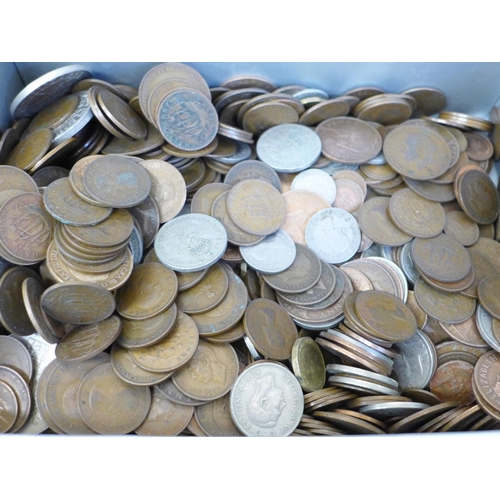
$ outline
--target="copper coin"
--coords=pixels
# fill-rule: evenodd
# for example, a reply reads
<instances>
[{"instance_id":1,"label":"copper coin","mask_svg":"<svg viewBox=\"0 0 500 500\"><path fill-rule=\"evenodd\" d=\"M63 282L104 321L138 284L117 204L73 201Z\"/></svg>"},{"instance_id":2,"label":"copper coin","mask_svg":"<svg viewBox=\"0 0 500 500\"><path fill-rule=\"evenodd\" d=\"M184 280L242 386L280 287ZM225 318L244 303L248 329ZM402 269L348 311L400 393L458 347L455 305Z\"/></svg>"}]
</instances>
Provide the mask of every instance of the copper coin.
<instances>
[{"instance_id":1,"label":"copper coin","mask_svg":"<svg viewBox=\"0 0 500 500\"><path fill-rule=\"evenodd\" d=\"M191 202L191 213L199 213L207 215L212 215L212 210L215 200L223 193L231 189L230 185L218 182L207 184L196 191Z\"/></svg>"},{"instance_id":2,"label":"copper coin","mask_svg":"<svg viewBox=\"0 0 500 500\"><path fill-rule=\"evenodd\" d=\"M479 133L475 132L465 132L464 135L467 140L467 148L466 152L471 160L480 161L488 160L493 154L493 145L489 139L485 136Z\"/></svg>"},{"instance_id":3,"label":"copper coin","mask_svg":"<svg viewBox=\"0 0 500 500\"><path fill-rule=\"evenodd\" d=\"M27 173L16 167L5 165L0 165L0 174L2 181L0 185L0 191L14 190L18 190L26 192L38 193L38 187L33 178Z\"/></svg>"},{"instance_id":4,"label":"copper coin","mask_svg":"<svg viewBox=\"0 0 500 500\"><path fill-rule=\"evenodd\" d=\"M350 179L342 178L335 179L335 183L337 190L337 194L332 205L334 207L343 209L354 214L358 212L362 206L365 196L363 191L359 184Z\"/></svg>"},{"instance_id":5,"label":"copper coin","mask_svg":"<svg viewBox=\"0 0 500 500\"><path fill-rule=\"evenodd\" d=\"M6 159L5 161L7 165L11 165L19 168L23 170L28 170L34 167L37 162L42 159L49 150L54 136L53 132L47 128L42 128L37 130L21 141L17 144Z\"/></svg>"},{"instance_id":6,"label":"copper coin","mask_svg":"<svg viewBox=\"0 0 500 500\"><path fill-rule=\"evenodd\" d=\"M478 298L481 304L488 313L492 315L495 319L500 320L500 303L498 293L500 282L500 275L491 275L482 279L477 288Z\"/></svg>"},{"instance_id":7,"label":"copper coin","mask_svg":"<svg viewBox=\"0 0 500 500\"><path fill-rule=\"evenodd\" d=\"M21 341L9 336L0 336L0 365L8 367L14 370L21 375L26 382L29 383L32 377L34 368L32 356L29 351Z\"/></svg>"},{"instance_id":8,"label":"copper coin","mask_svg":"<svg viewBox=\"0 0 500 500\"><path fill-rule=\"evenodd\" d=\"M236 426L233 421L229 409L230 408L229 393L206 404L197 406L194 411L196 420L206 435L220 437L238 437L243 435Z\"/></svg>"},{"instance_id":9,"label":"copper coin","mask_svg":"<svg viewBox=\"0 0 500 500\"><path fill-rule=\"evenodd\" d=\"M152 262L135 266L130 277L125 285L118 290L116 296L116 308L118 313L126 319L149 319L169 308L176 298L178 289L177 278L174 272L161 264Z\"/></svg>"},{"instance_id":10,"label":"copper coin","mask_svg":"<svg viewBox=\"0 0 500 500\"><path fill-rule=\"evenodd\" d=\"M46 289L41 298L41 306L49 315L64 323L83 325L98 322L108 318L114 312L115 306L115 299L112 293L100 286L82 283L59 283Z\"/></svg>"},{"instance_id":11,"label":"copper coin","mask_svg":"<svg viewBox=\"0 0 500 500\"><path fill-rule=\"evenodd\" d=\"M147 387L133 386L122 381L115 373L110 363L105 363L91 370L84 378L78 390L78 409L85 423L95 432L101 434L126 434L135 430L144 420L148 414L151 403L151 390Z\"/></svg>"},{"instance_id":12,"label":"copper coin","mask_svg":"<svg viewBox=\"0 0 500 500\"><path fill-rule=\"evenodd\" d=\"M452 324L444 322L440 322L441 327L446 331L451 338L466 345L473 347L487 347L488 345L483 339L477 326L476 321L476 312L472 317L462 323Z\"/></svg>"},{"instance_id":13,"label":"copper coin","mask_svg":"<svg viewBox=\"0 0 500 500\"><path fill-rule=\"evenodd\" d=\"M10 428L9 432L14 433L23 427L29 417L31 406L31 397L28 384L18 372L6 366L0 366L0 381L8 385L13 391L17 400L17 405L18 409L17 416L14 423Z\"/></svg>"},{"instance_id":14,"label":"copper coin","mask_svg":"<svg viewBox=\"0 0 500 500\"><path fill-rule=\"evenodd\" d=\"M475 398L472 389L472 378L474 371L474 366L464 361L457 361L446 362L438 367L435 374L429 383L431 392L437 396L441 402L445 402L454 401L464 405L474 402Z\"/></svg>"},{"instance_id":15,"label":"copper coin","mask_svg":"<svg viewBox=\"0 0 500 500\"><path fill-rule=\"evenodd\" d=\"M7 383L0 381L0 401L2 402L0 424L0 434L7 433L15 423L18 415L18 405L15 393Z\"/></svg>"},{"instance_id":16,"label":"copper coin","mask_svg":"<svg viewBox=\"0 0 500 500\"><path fill-rule=\"evenodd\" d=\"M451 211L446 213L446 224L444 230L445 233L453 238L463 245L468 246L473 245L479 238L479 226L467 216L464 212L458 211Z\"/></svg>"}]
</instances>

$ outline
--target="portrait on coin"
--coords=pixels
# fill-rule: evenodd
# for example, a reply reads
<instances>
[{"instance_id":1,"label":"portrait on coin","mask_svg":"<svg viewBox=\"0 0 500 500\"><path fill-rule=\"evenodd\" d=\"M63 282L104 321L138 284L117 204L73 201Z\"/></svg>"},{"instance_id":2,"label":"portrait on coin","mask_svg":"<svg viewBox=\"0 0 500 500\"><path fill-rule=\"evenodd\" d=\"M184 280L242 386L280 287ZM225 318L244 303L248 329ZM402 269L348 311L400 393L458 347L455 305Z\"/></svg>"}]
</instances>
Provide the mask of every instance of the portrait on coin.
<instances>
[{"instance_id":1,"label":"portrait on coin","mask_svg":"<svg viewBox=\"0 0 500 500\"><path fill-rule=\"evenodd\" d=\"M283 392L276 384L273 375L267 374L255 380L254 387L254 391L248 403L247 412L248 417L251 422L258 426L266 428L271 428L275 426L286 404Z\"/></svg>"}]
</instances>

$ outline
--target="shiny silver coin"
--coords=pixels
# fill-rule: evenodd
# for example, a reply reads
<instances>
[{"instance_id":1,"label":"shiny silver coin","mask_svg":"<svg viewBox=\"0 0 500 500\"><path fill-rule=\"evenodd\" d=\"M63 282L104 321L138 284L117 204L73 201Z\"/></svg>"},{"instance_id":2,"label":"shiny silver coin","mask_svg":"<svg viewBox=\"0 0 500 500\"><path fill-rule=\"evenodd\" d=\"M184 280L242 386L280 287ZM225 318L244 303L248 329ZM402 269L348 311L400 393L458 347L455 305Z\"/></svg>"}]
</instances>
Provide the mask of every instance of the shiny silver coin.
<instances>
[{"instance_id":1,"label":"shiny silver coin","mask_svg":"<svg viewBox=\"0 0 500 500\"><path fill-rule=\"evenodd\" d=\"M319 169L307 169L298 174L293 180L291 186L291 190L304 190L311 191L321 196L331 205L334 201L336 196L337 190L335 182L329 174Z\"/></svg>"}]
</instances>

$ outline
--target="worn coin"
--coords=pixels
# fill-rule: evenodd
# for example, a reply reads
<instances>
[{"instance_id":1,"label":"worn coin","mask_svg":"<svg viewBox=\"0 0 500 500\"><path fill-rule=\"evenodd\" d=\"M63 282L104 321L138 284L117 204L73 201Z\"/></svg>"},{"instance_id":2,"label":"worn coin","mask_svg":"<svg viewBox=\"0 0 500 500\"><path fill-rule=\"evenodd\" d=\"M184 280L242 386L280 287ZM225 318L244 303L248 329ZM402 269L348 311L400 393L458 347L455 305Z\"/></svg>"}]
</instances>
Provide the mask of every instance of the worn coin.
<instances>
[{"instance_id":1,"label":"worn coin","mask_svg":"<svg viewBox=\"0 0 500 500\"><path fill-rule=\"evenodd\" d=\"M34 366L30 352L20 340L10 336L0 336L0 365L8 367L14 370L21 375L28 384L32 378Z\"/></svg>"},{"instance_id":2,"label":"worn coin","mask_svg":"<svg viewBox=\"0 0 500 500\"><path fill-rule=\"evenodd\" d=\"M14 433L21 429L26 422L29 416L31 407L31 398L28 384L18 372L6 366L0 366L0 381L8 385L13 391L17 400L17 408L18 406L17 416L14 423L10 428L9 432Z\"/></svg>"},{"instance_id":3,"label":"worn coin","mask_svg":"<svg viewBox=\"0 0 500 500\"><path fill-rule=\"evenodd\" d=\"M479 302L486 311L496 319L500 321L500 303L498 299L498 289L500 281L500 275L491 275L482 279L478 286L477 290Z\"/></svg>"},{"instance_id":4,"label":"worn coin","mask_svg":"<svg viewBox=\"0 0 500 500\"><path fill-rule=\"evenodd\" d=\"M458 402L463 405L469 404L474 402L474 396L472 388L472 378L474 371L474 366L464 361L458 360L445 363L438 367L435 374L430 381L430 391L437 396L441 402L452 401Z\"/></svg>"},{"instance_id":5,"label":"worn coin","mask_svg":"<svg viewBox=\"0 0 500 500\"><path fill-rule=\"evenodd\" d=\"M293 372L300 384L304 392L308 393L322 389L326 380L325 364L323 356L319 347L313 339L309 337L303 337L297 339L293 344L291 356Z\"/></svg>"},{"instance_id":6,"label":"worn coin","mask_svg":"<svg viewBox=\"0 0 500 500\"><path fill-rule=\"evenodd\" d=\"M463 212L455 210L446 213L446 222L444 230L445 234L449 235L460 243L465 246L471 246L479 239L479 226L473 221Z\"/></svg>"},{"instance_id":7,"label":"worn coin","mask_svg":"<svg viewBox=\"0 0 500 500\"><path fill-rule=\"evenodd\" d=\"M0 400L2 403L1 409L0 430L0 434L7 433L14 424L18 415L18 405L15 393L7 383L0 381Z\"/></svg>"}]
</instances>

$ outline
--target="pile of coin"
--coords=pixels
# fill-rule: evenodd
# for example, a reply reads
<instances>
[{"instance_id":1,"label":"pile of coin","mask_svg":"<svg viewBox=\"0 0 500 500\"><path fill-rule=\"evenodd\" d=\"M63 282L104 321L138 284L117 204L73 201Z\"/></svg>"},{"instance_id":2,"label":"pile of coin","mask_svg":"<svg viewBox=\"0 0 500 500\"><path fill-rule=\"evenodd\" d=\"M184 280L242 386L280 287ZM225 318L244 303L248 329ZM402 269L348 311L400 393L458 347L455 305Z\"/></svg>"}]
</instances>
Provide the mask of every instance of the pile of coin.
<instances>
[{"instance_id":1,"label":"pile of coin","mask_svg":"<svg viewBox=\"0 0 500 500\"><path fill-rule=\"evenodd\" d=\"M0 335L0 431L25 433L256 436L373 434L497 429L500 424L500 307L496 293L500 280L499 242L495 241L500 199L489 174L498 144L495 109L488 120L445 110L446 100L440 90L418 86L397 94L373 87L359 87L337 97L300 85L277 86L262 77L234 77L211 89L201 74L183 63L163 63L146 72L138 89L93 78L90 72L78 65L63 67L35 80L15 98L11 108L14 123L0 138L0 266L0 323L6 335Z\"/></svg>"}]
</instances>

